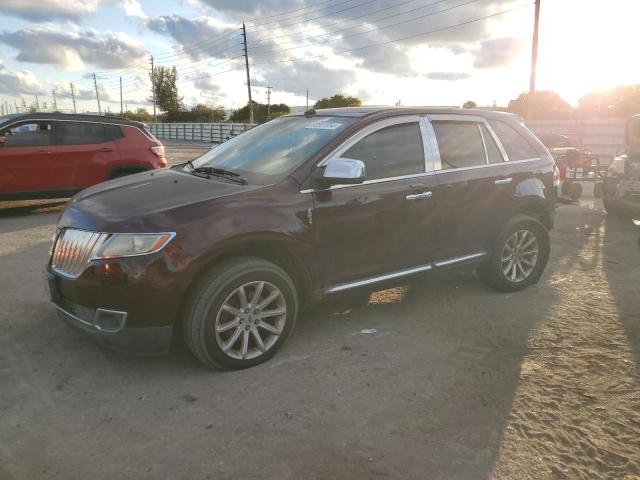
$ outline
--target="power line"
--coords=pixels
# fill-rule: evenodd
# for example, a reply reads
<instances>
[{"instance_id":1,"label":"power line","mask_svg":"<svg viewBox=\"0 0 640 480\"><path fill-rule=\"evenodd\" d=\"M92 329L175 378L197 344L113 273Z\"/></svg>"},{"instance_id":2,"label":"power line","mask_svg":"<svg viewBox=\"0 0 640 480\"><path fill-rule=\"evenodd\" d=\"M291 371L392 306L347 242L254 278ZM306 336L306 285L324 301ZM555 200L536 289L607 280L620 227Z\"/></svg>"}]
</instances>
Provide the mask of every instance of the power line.
<instances>
[{"instance_id":1,"label":"power line","mask_svg":"<svg viewBox=\"0 0 640 480\"><path fill-rule=\"evenodd\" d=\"M408 23L468 5L476 2L480 0L470 0L466 2L434 12L431 12L398 22L392 24L381 26L376 26L370 29L357 32L348 35L344 35L337 39L330 39L318 42L292 47L276 49L279 52L287 51L312 46L321 45L344 39L349 38L384 29L389 28ZM400 13L381 18L380 21L386 20L410 13L428 7L441 3L448 0L440 0L430 4L419 7ZM345 31L352 30L352 27L349 27L308 38L315 38Z\"/></svg>"},{"instance_id":2,"label":"power line","mask_svg":"<svg viewBox=\"0 0 640 480\"><path fill-rule=\"evenodd\" d=\"M325 54L313 56L308 56L301 58L290 59L275 61L254 63L253 65L260 65L284 63L288 63L300 61L306 61L317 58L324 58L332 55L336 55L358 51L370 48L392 44L398 42L429 35L435 33L452 29L499 16L505 14L513 12L533 5L533 3L529 3L524 5L474 19L429 31L403 37L388 41L365 45L360 47L335 52L331 52L331 54Z\"/></svg>"}]
</instances>

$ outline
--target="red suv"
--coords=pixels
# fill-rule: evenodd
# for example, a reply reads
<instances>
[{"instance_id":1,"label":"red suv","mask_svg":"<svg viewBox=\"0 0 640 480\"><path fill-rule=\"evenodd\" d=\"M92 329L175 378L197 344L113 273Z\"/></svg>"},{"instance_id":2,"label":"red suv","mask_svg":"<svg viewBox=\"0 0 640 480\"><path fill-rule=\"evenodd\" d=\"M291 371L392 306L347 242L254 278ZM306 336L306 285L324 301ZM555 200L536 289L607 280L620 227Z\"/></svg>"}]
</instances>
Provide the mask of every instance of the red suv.
<instances>
[{"instance_id":1,"label":"red suv","mask_svg":"<svg viewBox=\"0 0 640 480\"><path fill-rule=\"evenodd\" d=\"M167 167L163 145L140 123L120 118L82 115L34 113L0 118L0 200L67 197L85 188L106 180L148 170Z\"/></svg>"}]
</instances>

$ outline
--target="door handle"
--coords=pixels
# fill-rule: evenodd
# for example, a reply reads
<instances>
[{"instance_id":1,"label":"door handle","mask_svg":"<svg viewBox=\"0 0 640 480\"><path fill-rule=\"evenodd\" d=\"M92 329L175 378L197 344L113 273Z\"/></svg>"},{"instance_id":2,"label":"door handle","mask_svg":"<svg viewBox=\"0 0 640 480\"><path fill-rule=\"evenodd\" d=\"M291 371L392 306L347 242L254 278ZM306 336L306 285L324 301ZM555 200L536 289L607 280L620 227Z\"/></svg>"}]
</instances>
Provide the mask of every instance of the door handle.
<instances>
[{"instance_id":1,"label":"door handle","mask_svg":"<svg viewBox=\"0 0 640 480\"><path fill-rule=\"evenodd\" d=\"M36 153L41 154L50 154L53 152L49 151L43 150L40 150L36 151Z\"/></svg>"},{"instance_id":2,"label":"door handle","mask_svg":"<svg viewBox=\"0 0 640 480\"><path fill-rule=\"evenodd\" d=\"M411 194L406 196L406 200L419 200L424 199L431 198L432 194L432 192L431 191L428 191L424 192L415 194Z\"/></svg>"},{"instance_id":3,"label":"door handle","mask_svg":"<svg viewBox=\"0 0 640 480\"><path fill-rule=\"evenodd\" d=\"M513 179L510 177L506 178L504 178L495 180L495 185L506 185L511 184Z\"/></svg>"}]
</instances>

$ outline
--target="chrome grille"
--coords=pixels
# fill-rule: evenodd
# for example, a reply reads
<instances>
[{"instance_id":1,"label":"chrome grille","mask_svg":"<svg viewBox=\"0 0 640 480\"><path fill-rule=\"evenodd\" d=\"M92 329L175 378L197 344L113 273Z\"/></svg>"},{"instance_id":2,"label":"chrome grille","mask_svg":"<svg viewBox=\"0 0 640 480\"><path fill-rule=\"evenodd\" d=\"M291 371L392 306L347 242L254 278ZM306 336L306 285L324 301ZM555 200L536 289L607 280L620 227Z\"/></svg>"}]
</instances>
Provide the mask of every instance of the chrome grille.
<instances>
[{"instance_id":1,"label":"chrome grille","mask_svg":"<svg viewBox=\"0 0 640 480\"><path fill-rule=\"evenodd\" d=\"M104 243L107 239L109 235L105 233L98 233L72 229L65 229L59 234L54 246L52 257L51 266L52 270L65 276L75 278L80 276L95 253Z\"/></svg>"}]
</instances>

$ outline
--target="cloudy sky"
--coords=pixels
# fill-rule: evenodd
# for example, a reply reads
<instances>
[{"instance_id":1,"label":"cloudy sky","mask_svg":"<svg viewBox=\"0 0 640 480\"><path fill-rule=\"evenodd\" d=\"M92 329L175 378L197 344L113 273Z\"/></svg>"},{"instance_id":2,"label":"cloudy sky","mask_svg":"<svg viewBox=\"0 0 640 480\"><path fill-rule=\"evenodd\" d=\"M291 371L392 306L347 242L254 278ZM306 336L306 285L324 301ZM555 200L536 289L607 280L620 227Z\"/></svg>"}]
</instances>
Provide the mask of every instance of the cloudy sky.
<instances>
[{"instance_id":1,"label":"cloudy sky","mask_svg":"<svg viewBox=\"0 0 640 480\"><path fill-rule=\"evenodd\" d=\"M528 88L534 0L58 0L0 0L0 102L17 103L51 102L55 90L59 109L71 109L70 82L74 85L79 110L97 111L92 74L97 78L104 108L119 111L119 77L123 83L124 99L129 109L149 105L148 55L153 54L156 65L177 66L181 93L186 104L209 103L236 109L247 102L240 24L246 22L254 99L266 103L266 86L273 86L272 101L304 106L307 88L311 101L338 92L358 96L367 104L458 105L469 99L483 105L503 105ZM640 83L640 64L631 48L640 8L639 0L542 0L538 88L555 90L573 104L586 92L619 84Z\"/></svg>"}]
</instances>

